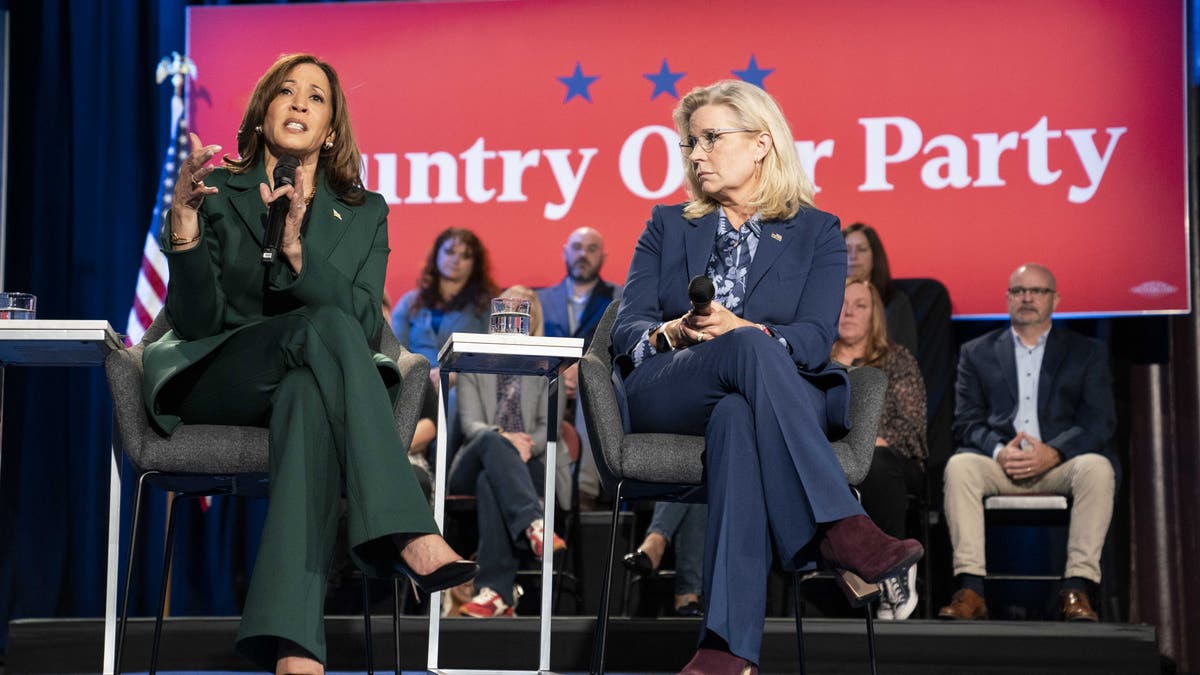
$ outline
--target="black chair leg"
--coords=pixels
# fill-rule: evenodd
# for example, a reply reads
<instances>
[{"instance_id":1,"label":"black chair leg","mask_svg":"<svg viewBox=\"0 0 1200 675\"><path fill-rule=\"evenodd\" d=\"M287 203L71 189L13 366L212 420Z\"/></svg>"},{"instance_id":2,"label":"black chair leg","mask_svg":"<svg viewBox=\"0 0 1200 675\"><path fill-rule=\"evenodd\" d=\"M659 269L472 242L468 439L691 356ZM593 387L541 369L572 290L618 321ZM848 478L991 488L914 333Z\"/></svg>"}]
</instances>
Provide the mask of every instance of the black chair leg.
<instances>
[{"instance_id":1,"label":"black chair leg","mask_svg":"<svg viewBox=\"0 0 1200 675\"><path fill-rule=\"evenodd\" d=\"M872 609L874 602L867 602L864 606L864 611L866 619L868 646L868 650L871 675L877 675L877 666L875 644L874 619Z\"/></svg>"},{"instance_id":2,"label":"black chair leg","mask_svg":"<svg viewBox=\"0 0 1200 675\"><path fill-rule=\"evenodd\" d=\"M138 529L144 488L148 476L156 472L146 472L139 477L134 498L134 510L130 527L128 558L118 637L115 656L115 675L120 675L128 619L129 603L135 558Z\"/></svg>"},{"instance_id":3,"label":"black chair leg","mask_svg":"<svg viewBox=\"0 0 1200 675\"><path fill-rule=\"evenodd\" d=\"M370 604L369 581L368 577L364 574L362 580L363 618L365 651L367 671L368 675L374 675L373 645L373 641L370 612Z\"/></svg>"},{"instance_id":4,"label":"black chair leg","mask_svg":"<svg viewBox=\"0 0 1200 675\"><path fill-rule=\"evenodd\" d=\"M591 670L591 675L603 675L605 666L606 647L609 613L609 604L619 513L622 497L623 481L618 481L613 501L613 507L610 531L610 544L607 550L604 578L596 627L596 634L594 642L594 651Z\"/></svg>"},{"instance_id":5,"label":"black chair leg","mask_svg":"<svg viewBox=\"0 0 1200 675\"><path fill-rule=\"evenodd\" d=\"M799 664L799 671L800 675L805 675L806 671L806 658L804 642L802 617L803 611L803 603L800 586L800 576L798 572L793 572L792 578L793 588L793 596Z\"/></svg>"},{"instance_id":6,"label":"black chair leg","mask_svg":"<svg viewBox=\"0 0 1200 675\"><path fill-rule=\"evenodd\" d=\"M184 497L177 495L171 502L168 512L167 528L161 577L159 599L152 646L152 651L149 675L156 674L167 592L169 587L169 582L173 553L173 540L175 532L176 512L178 504Z\"/></svg>"},{"instance_id":7,"label":"black chair leg","mask_svg":"<svg viewBox=\"0 0 1200 675\"><path fill-rule=\"evenodd\" d=\"M402 605L404 588L401 584L401 578L398 576L393 578L393 625L394 653L396 666L395 671L395 675L401 675L400 625L401 607Z\"/></svg>"},{"instance_id":8,"label":"black chair leg","mask_svg":"<svg viewBox=\"0 0 1200 675\"><path fill-rule=\"evenodd\" d=\"M924 606L923 615L925 619L933 619L933 575L932 564L933 558L931 550L930 512L929 501L921 510L922 514L921 531L922 541L925 551L923 558L918 564L924 567L922 597ZM915 592L915 589L910 589L910 592Z\"/></svg>"}]
</instances>

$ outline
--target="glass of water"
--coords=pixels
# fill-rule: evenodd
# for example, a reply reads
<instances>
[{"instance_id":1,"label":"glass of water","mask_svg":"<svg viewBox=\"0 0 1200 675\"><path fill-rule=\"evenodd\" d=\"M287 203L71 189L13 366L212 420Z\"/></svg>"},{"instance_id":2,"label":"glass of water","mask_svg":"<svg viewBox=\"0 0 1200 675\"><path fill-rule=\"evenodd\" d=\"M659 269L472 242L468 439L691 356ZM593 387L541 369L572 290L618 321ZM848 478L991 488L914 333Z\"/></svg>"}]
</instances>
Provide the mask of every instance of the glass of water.
<instances>
[{"instance_id":1,"label":"glass of water","mask_svg":"<svg viewBox=\"0 0 1200 675\"><path fill-rule=\"evenodd\" d=\"M15 292L0 292L0 320L11 319L36 319L36 296L27 293Z\"/></svg>"},{"instance_id":2,"label":"glass of water","mask_svg":"<svg viewBox=\"0 0 1200 675\"><path fill-rule=\"evenodd\" d=\"M532 303L527 299L511 297L502 297L491 300L491 312L489 326L489 334L529 335L531 320L530 312Z\"/></svg>"}]
</instances>

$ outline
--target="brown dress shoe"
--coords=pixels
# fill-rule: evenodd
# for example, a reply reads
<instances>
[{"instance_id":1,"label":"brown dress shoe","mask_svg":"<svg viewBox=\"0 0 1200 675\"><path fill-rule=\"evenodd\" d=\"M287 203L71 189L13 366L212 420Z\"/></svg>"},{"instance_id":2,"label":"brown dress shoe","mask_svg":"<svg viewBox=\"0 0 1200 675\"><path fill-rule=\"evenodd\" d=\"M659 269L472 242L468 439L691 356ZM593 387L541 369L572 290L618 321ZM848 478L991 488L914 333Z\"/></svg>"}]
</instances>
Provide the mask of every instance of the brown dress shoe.
<instances>
[{"instance_id":1,"label":"brown dress shoe","mask_svg":"<svg viewBox=\"0 0 1200 675\"><path fill-rule=\"evenodd\" d=\"M1059 595L1062 618L1066 621L1083 621L1098 622L1098 615L1091 607L1087 594L1079 590L1062 590Z\"/></svg>"},{"instance_id":2,"label":"brown dress shoe","mask_svg":"<svg viewBox=\"0 0 1200 675\"><path fill-rule=\"evenodd\" d=\"M952 597L952 602L948 605L941 608L938 613L938 619L959 620L979 620L988 618L988 612L984 597L972 590L964 588L957 591Z\"/></svg>"}]
</instances>

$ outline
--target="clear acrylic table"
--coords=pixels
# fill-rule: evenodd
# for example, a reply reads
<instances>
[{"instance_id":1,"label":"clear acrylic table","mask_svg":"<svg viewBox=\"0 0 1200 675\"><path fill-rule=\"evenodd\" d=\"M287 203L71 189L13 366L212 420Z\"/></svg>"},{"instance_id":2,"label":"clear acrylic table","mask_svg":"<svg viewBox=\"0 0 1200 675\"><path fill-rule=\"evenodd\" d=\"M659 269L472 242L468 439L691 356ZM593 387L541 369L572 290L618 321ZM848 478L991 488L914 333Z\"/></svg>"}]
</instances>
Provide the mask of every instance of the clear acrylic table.
<instances>
[{"instance_id":1,"label":"clear acrylic table","mask_svg":"<svg viewBox=\"0 0 1200 675\"><path fill-rule=\"evenodd\" d=\"M446 490L447 421L446 412L450 373L492 373L547 377L549 389L547 400L547 447L545 452L544 521L548 538L554 530L554 517L558 422L558 375L582 357L583 343L582 338L558 338L468 333L453 333L439 353L440 387L437 437L434 516L439 529L444 529ZM481 675L485 673L547 673L550 669L551 617L551 588L553 576L553 546L546 545L542 562L539 654L537 670L521 671L444 669L439 667L440 593L431 593L427 666L428 672L452 675Z\"/></svg>"},{"instance_id":2,"label":"clear acrylic table","mask_svg":"<svg viewBox=\"0 0 1200 675\"><path fill-rule=\"evenodd\" d=\"M122 348L122 340L107 321L101 320L0 320L0 430L3 425L3 393L4 369L9 366L101 366L109 352ZM116 624L117 570L119 547L120 484L119 451L114 441L110 442L111 455L110 463L108 539L103 662L101 672L107 675L114 672Z\"/></svg>"}]
</instances>

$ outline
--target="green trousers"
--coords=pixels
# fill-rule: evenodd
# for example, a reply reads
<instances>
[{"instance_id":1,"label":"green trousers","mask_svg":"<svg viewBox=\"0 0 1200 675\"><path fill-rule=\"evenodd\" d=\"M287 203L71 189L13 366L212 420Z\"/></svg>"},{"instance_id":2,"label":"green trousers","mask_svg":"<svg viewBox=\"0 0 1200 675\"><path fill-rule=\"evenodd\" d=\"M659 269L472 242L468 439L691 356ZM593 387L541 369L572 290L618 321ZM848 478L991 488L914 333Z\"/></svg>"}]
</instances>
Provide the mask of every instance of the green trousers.
<instances>
[{"instance_id":1,"label":"green trousers","mask_svg":"<svg viewBox=\"0 0 1200 675\"><path fill-rule=\"evenodd\" d=\"M264 668L274 670L279 638L290 639L325 663L324 598L336 535L342 492L346 497L351 556L365 573L379 578L395 575L399 549L395 537L437 532L435 522L407 459L408 440L397 436L391 401L358 322L339 309L318 306L271 318L238 332L208 358L173 378L159 399L175 409L185 423L267 426L270 440L270 504L238 634L238 649Z\"/></svg>"}]
</instances>

